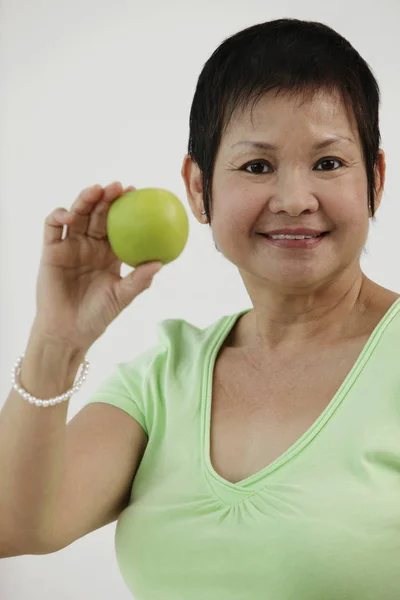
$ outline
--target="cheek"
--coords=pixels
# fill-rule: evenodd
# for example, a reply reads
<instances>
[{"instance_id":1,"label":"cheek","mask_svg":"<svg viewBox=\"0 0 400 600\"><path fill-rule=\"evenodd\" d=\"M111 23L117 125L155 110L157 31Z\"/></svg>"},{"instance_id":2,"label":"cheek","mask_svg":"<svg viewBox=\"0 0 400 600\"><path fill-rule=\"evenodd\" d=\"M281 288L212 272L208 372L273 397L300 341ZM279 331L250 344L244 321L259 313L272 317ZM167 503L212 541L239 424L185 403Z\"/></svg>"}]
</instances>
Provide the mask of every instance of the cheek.
<instances>
[{"instance_id":1,"label":"cheek","mask_svg":"<svg viewBox=\"0 0 400 600\"><path fill-rule=\"evenodd\" d=\"M251 194L241 186L230 182L224 181L225 185L219 184L218 193L213 193L213 228L222 235L248 235L249 230L259 217L260 211L264 210L262 198L257 198L255 194Z\"/></svg>"},{"instance_id":2,"label":"cheek","mask_svg":"<svg viewBox=\"0 0 400 600\"><path fill-rule=\"evenodd\" d=\"M369 218L367 201L360 197L354 198L346 196L343 202L340 203L338 207L336 205L330 212L326 211L334 228L345 233L348 232L353 235L362 235L368 230L369 224Z\"/></svg>"},{"instance_id":3,"label":"cheek","mask_svg":"<svg viewBox=\"0 0 400 600\"><path fill-rule=\"evenodd\" d=\"M368 220L368 191L367 184L362 174L358 173L350 174L349 172L348 176L344 176L338 179L337 183L338 185L332 188L326 198L326 211L333 221L352 228L362 228L365 220Z\"/></svg>"},{"instance_id":4,"label":"cheek","mask_svg":"<svg viewBox=\"0 0 400 600\"><path fill-rule=\"evenodd\" d=\"M215 215L213 223L213 229L216 236L224 245L228 245L233 247L243 243L248 239L250 234L249 231L249 217L244 215L243 212L236 212L231 208L225 211L220 217Z\"/></svg>"}]
</instances>

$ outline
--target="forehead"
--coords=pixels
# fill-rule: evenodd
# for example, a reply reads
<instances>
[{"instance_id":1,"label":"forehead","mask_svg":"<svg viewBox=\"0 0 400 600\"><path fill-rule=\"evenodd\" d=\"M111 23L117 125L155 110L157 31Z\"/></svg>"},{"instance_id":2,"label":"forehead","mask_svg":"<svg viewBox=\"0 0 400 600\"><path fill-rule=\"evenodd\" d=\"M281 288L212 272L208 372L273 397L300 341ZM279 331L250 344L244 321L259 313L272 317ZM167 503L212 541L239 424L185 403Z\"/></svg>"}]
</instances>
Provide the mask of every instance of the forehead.
<instances>
[{"instance_id":1,"label":"forehead","mask_svg":"<svg viewBox=\"0 0 400 600\"><path fill-rule=\"evenodd\" d=\"M234 113L224 136L226 142L231 142L237 139L245 132L258 132L268 134L268 138L284 136L298 132L310 136L327 133L356 134L356 121L339 95L321 91L310 100L305 100L301 97L295 97L282 93L278 95L273 91L266 94L252 107L251 105Z\"/></svg>"}]
</instances>

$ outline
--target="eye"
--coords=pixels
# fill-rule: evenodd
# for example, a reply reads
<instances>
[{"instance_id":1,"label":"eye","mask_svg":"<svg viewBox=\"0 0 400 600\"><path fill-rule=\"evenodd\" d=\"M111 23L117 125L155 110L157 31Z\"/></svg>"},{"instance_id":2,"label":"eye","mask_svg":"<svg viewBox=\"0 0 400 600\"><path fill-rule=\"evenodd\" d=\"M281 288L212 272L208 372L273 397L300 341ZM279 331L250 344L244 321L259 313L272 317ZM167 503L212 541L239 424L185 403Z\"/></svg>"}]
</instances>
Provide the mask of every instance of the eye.
<instances>
[{"instance_id":1,"label":"eye","mask_svg":"<svg viewBox=\"0 0 400 600\"><path fill-rule=\"evenodd\" d=\"M253 174L265 174L269 171L256 170L258 171L248 171L247 168L255 165L270 166L263 160L259 160L257 161L253 161L243 166L240 170L244 170L248 173ZM317 162L318 165L322 164L326 164L339 163L342 167L344 164L340 159L326 157ZM335 169L329 168L327 169L317 169L315 170L329 171L338 170L337 168Z\"/></svg>"},{"instance_id":2,"label":"eye","mask_svg":"<svg viewBox=\"0 0 400 600\"><path fill-rule=\"evenodd\" d=\"M331 163L340 163L343 167L343 163L341 160L333 158L322 158L318 163L318 164ZM338 170L336 169L322 169L327 171Z\"/></svg>"},{"instance_id":3,"label":"eye","mask_svg":"<svg viewBox=\"0 0 400 600\"><path fill-rule=\"evenodd\" d=\"M265 171L249 171L248 172L247 167L252 167L255 165L270 166L264 161L254 161L250 163L248 163L241 168L241 170L244 170L249 173L254 174L264 174L267 172Z\"/></svg>"}]
</instances>

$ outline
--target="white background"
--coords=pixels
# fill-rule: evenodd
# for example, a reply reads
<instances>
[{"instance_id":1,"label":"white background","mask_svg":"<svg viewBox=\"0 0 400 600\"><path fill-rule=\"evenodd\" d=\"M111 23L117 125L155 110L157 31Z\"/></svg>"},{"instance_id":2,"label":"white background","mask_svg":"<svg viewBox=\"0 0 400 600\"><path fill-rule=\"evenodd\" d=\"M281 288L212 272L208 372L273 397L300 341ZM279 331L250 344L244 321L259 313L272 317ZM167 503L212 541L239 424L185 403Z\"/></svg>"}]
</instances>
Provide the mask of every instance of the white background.
<instances>
[{"instance_id":1,"label":"white background","mask_svg":"<svg viewBox=\"0 0 400 600\"><path fill-rule=\"evenodd\" d=\"M209 225L201 226L191 213L180 171L187 148L189 112L197 80L204 63L225 38L253 24L284 17L321 21L345 36L367 61L378 80L382 94L381 117L382 146L386 153L387 171L385 191L376 223L371 223L367 251L362 258L362 269L372 279L391 290L400 291L399 241L400 191L399 149L400 127L400 40L398 32L400 5L397 0L369 1L339 0L329 3L317 1L213 0L128 1L122 0L3 0L0 5L0 256L1 406L10 390L10 367L24 350L35 311L35 290L45 216L58 206L69 207L82 189L98 182L104 186L118 179L124 186L168 188L183 201L190 219L189 242L179 259L166 266L155 278L152 286L120 315L90 350L91 369L85 385L71 400L68 421L75 415L117 362L127 360L156 343L156 323L166 318L183 318L202 328L221 317L252 305L236 268L215 249ZM90 597L100 600L132 598L119 572L114 551L115 522L53 555L13 557L0 562L0 600L73 600Z\"/></svg>"}]
</instances>

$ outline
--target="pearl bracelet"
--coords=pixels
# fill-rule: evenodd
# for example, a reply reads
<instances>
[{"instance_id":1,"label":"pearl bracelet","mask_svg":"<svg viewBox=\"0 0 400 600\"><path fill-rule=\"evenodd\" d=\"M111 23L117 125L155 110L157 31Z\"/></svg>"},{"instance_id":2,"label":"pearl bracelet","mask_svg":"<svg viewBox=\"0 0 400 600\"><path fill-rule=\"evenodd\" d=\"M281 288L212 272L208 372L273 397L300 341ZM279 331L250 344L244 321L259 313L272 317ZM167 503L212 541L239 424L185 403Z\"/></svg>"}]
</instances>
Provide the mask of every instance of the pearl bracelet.
<instances>
[{"instance_id":1,"label":"pearl bracelet","mask_svg":"<svg viewBox=\"0 0 400 600\"><path fill-rule=\"evenodd\" d=\"M12 369L11 376L12 387L26 400L31 404L33 404L39 407L44 407L53 406L69 399L70 396L78 391L86 379L89 368L89 363L86 357L81 364L82 372L78 379L72 388L66 392L54 398L51 398L47 400L42 400L33 396L21 387L17 381L17 376L19 375L21 368L21 362L25 355L23 353L16 361Z\"/></svg>"}]
</instances>

